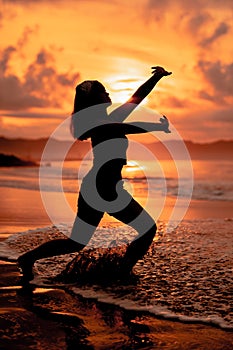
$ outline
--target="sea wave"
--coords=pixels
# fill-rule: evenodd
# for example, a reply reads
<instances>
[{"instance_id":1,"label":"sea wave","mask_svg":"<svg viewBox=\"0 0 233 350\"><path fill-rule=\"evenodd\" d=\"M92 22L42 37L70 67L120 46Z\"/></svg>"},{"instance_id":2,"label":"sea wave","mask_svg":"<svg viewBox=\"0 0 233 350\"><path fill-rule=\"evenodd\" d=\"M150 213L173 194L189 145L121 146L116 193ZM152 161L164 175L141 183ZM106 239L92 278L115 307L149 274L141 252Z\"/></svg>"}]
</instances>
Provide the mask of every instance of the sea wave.
<instances>
[{"instance_id":1,"label":"sea wave","mask_svg":"<svg viewBox=\"0 0 233 350\"><path fill-rule=\"evenodd\" d=\"M130 187L136 197L147 197L148 195L153 198L157 198L159 196L167 196L174 197L189 198L190 196L190 188L184 187L178 187L176 179L166 179L166 183L164 183L164 179L156 178L150 178L149 191L148 190L148 183L146 179L125 179L126 188ZM194 183L194 187L192 193L192 199L203 200L230 201L233 201L233 187L229 184L209 184L198 182L200 183ZM64 180L62 184L54 179L43 183L43 191L48 192L61 192L77 194L81 185L81 181L75 180L69 178ZM27 178L25 179L0 179L0 187L24 189L34 191L41 191L38 181L34 179Z\"/></svg>"},{"instance_id":2,"label":"sea wave","mask_svg":"<svg viewBox=\"0 0 233 350\"><path fill-rule=\"evenodd\" d=\"M212 220L184 220L177 229L171 232L165 232L166 223L158 222L158 232L156 238L145 257L136 264L134 271L136 279L125 282L118 279L117 281L111 280L108 284L108 279L103 283L103 269L100 280L87 281L83 283L80 279L71 285L57 280L56 277L66 270L67 264L77 258L76 253L40 260L35 264L36 278L31 282L37 286L66 288L86 298L93 298L102 302L116 305L129 310L148 312L156 316L189 323L200 322L217 326L227 330L233 330L233 315L229 305L232 299L231 288L233 280L232 271L233 254L232 249L232 238L233 220L228 220L216 219ZM64 237L59 227L48 227L43 229L30 230L23 233L12 235L0 245L0 254L2 258L14 260L23 252L39 245L47 240ZM105 247L110 247L113 240L121 240L132 239L134 232L129 227L116 227L110 226L97 228L92 244L86 249L91 249L94 243L98 248L98 241L102 246L104 241ZM95 269L99 271L99 259L91 259ZM95 253L102 254L96 247ZM67 233L71 230L67 226Z\"/></svg>"},{"instance_id":3,"label":"sea wave","mask_svg":"<svg viewBox=\"0 0 233 350\"><path fill-rule=\"evenodd\" d=\"M202 200L233 201L233 193L231 173L232 162L220 162L216 163L210 162L200 162L194 163L194 171L195 175L193 192L189 177L185 177L185 170L179 179L176 171L172 168L172 164L165 162L164 167L167 173L161 174L161 169L153 164L148 163L145 167L145 172L142 171L140 167L134 164L124 167L123 174L125 185L133 191L134 196L139 197L150 197L155 198L159 196L169 196L174 197L189 198L191 193L193 199ZM41 190L48 192L78 193L82 179L91 167L91 162L88 161L81 166L79 162L65 162L63 168L59 162L52 162L42 167L41 178L39 175L39 171L38 167L34 167L26 168L22 167L16 168L1 168L0 187L15 188L40 191ZM209 168L211 172L211 176L207 173ZM39 182L42 184L40 189Z\"/></svg>"},{"instance_id":4,"label":"sea wave","mask_svg":"<svg viewBox=\"0 0 233 350\"><path fill-rule=\"evenodd\" d=\"M127 298L116 298L116 296L102 291L97 291L92 288L86 288L86 289L75 287L70 287L71 290L78 295L88 299L94 299L100 302L118 306L126 310L136 311L149 313L157 317L158 317L173 321L178 321L188 323L202 323L213 326L217 326L225 330L233 331L233 326L224 321L221 316L215 315L211 315L204 317L200 315L196 316L191 316L182 314L178 314L170 311L167 307L158 305L142 305L138 302L133 301Z\"/></svg>"}]
</instances>

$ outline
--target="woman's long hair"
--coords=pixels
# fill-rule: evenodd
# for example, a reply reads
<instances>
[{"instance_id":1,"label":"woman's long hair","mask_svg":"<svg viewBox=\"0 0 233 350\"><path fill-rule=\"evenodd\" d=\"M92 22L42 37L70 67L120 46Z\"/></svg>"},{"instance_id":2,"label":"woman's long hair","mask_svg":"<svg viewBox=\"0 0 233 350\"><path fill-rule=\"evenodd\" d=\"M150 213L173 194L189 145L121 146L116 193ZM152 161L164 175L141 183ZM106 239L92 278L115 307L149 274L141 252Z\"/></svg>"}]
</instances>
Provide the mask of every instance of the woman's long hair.
<instances>
[{"instance_id":1,"label":"woman's long hair","mask_svg":"<svg viewBox=\"0 0 233 350\"><path fill-rule=\"evenodd\" d=\"M78 126L79 122L79 116L78 112L79 112L87 108L95 105L99 103L98 100L98 93L105 90L104 86L99 82L96 80L87 80L76 86L76 91L74 101L74 106L72 114L70 129L72 134L74 138L76 138L80 140L84 140L87 139L87 135L80 135L80 131Z\"/></svg>"}]
</instances>

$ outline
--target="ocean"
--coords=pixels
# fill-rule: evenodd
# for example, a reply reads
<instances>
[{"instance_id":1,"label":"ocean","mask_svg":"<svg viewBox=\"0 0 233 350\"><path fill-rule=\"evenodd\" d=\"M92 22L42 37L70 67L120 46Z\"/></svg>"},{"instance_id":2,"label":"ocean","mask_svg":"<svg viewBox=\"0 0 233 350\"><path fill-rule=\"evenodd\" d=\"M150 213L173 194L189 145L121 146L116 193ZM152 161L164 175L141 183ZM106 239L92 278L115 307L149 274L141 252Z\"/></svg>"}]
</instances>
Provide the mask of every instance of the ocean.
<instances>
[{"instance_id":1,"label":"ocean","mask_svg":"<svg viewBox=\"0 0 233 350\"><path fill-rule=\"evenodd\" d=\"M202 322L233 331L232 295L233 237L232 239L233 225L232 205L233 197L232 174L232 162L227 160L193 160L192 165L194 178L190 180L190 168L185 173L185 165L180 180L176 165L168 161L162 161L158 164L131 162L126 166L123 172L126 187L141 204L145 205L158 224L158 232L146 256L135 265L134 272L137 280L127 283L112 282L105 284L90 281L84 284L80 283L68 286L73 292L87 298L92 298L130 310L137 310L173 320L180 320L186 322ZM22 252L47 240L58 237L62 233L68 235L76 209L77 194L82 178L91 166L88 160L81 164L77 161L66 161L62 168L62 178L60 173L61 163L53 161L43 164L44 174L43 183L41 184L43 205L40 196L40 185L38 179L39 169L35 167L2 168L0 180L1 202L0 201L2 225L1 237L7 239L1 244L0 253L1 258L16 259ZM121 242L135 236L135 232L130 228L122 225L106 215L98 228L88 249L94 246L101 258L102 250L112 246L112 242ZM76 254L38 261L36 265L37 276L35 282L39 286L46 284L46 278L60 273ZM60 199L61 187L64 192L64 198L72 210L68 213L60 213ZM176 220L170 221L178 196L181 200ZM56 282L50 281L51 285L56 286Z\"/></svg>"},{"instance_id":2,"label":"ocean","mask_svg":"<svg viewBox=\"0 0 233 350\"><path fill-rule=\"evenodd\" d=\"M140 161L131 161L123 168L123 177L126 182L130 182L134 189L136 197L144 197L146 192L147 182L151 182L153 196L160 196L164 191L164 184L166 183L167 196L176 196L178 189L177 180L178 182L178 176L176 167L179 162L182 167L182 160L174 163L168 160L161 160L157 162L144 161L142 166ZM192 195L192 199L200 199L224 201L233 201L232 170L232 160L192 160L193 177L194 185ZM38 177L39 171L38 167L10 167L8 168L1 168L0 187L14 188L39 191L39 186ZM67 161L62 164L62 182L64 193L77 193L81 181L83 177L91 167L91 161L87 160L83 162L79 161ZM45 169L45 176L47 176L48 191L55 192L59 190L58 182L61 162L53 161L42 164ZM190 173L190 168L185 174L185 163L182 175L185 180Z\"/></svg>"}]
</instances>

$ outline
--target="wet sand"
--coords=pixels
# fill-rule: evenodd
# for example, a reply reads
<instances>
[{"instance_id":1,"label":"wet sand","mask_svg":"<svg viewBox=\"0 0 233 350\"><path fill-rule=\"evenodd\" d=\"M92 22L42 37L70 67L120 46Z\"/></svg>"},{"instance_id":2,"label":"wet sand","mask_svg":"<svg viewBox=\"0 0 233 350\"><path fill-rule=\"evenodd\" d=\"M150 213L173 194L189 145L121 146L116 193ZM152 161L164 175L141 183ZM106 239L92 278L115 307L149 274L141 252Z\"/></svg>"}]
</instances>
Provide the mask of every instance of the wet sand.
<instances>
[{"instance_id":1,"label":"wet sand","mask_svg":"<svg viewBox=\"0 0 233 350\"><path fill-rule=\"evenodd\" d=\"M63 349L149 349L164 349L171 350L176 349L231 350L233 346L233 333L199 323L183 323L161 319L152 316L145 312L128 310L89 298L84 298L74 293L68 288L40 288L30 285L26 288L21 286L20 274L16 264L8 261L0 261L1 280L0 291L1 304L0 315L0 349L9 350L16 349L20 350L33 349L37 350L42 349L58 350Z\"/></svg>"},{"instance_id":2,"label":"wet sand","mask_svg":"<svg viewBox=\"0 0 233 350\"><path fill-rule=\"evenodd\" d=\"M52 350L69 349L164 349L179 349L231 350L233 346L233 333L201 324L188 324L164 320L153 317L143 312L127 311L121 308L74 295L70 290L54 288L23 288L20 284L20 275L15 263L1 261L0 267L1 273L1 309L0 324L1 328L0 343L0 348L5 350L48 349Z\"/></svg>"}]
</instances>

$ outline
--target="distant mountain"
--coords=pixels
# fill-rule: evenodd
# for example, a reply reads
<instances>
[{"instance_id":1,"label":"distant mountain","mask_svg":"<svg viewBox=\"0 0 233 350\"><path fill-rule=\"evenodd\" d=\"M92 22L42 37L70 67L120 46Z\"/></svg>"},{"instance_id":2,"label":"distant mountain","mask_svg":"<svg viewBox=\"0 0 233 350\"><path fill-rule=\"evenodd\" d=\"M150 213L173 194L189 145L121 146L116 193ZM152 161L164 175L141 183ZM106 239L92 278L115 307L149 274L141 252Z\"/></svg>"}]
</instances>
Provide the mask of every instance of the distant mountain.
<instances>
[{"instance_id":1,"label":"distant mountain","mask_svg":"<svg viewBox=\"0 0 233 350\"><path fill-rule=\"evenodd\" d=\"M19 157L21 157L27 160L40 160L44 149L48 140L47 138L38 139L34 140L17 138L18 139L9 139L4 137L0 137L0 152L7 154L13 154ZM64 150L69 150L66 159L82 159L85 155L90 149L90 145L89 142L75 141L71 147L71 143L68 141L62 141L54 139L50 139L49 150L47 153L45 160L60 160Z\"/></svg>"},{"instance_id":2,"label":"distant mountain","mask_svg":"<svg viewBox=\"0 0 233 350\"><path fill-rule=\"evenodd\" d=\"M26 161L17 157L13 155L8 155L0 153L0 167L4 167L27 166L38 166L38 164L32 161Z\"/></svg>"},{"instance_id":3,"label":"distant mountain","mask_svg":"<svg viewBox=\"0 0 233 350\"><path fill-rule=\"evenodd\" d=\"M187 147L192 159L226 159L233 160L233 140L226 141L224 140L220 140L210 143L204 143L202 144L196 143L189 141L185 141L186 147Z\"/></svg>"},{"instance_id":4,"label":"distant mountain","mask_svg":"<svg viewBox=\"0 0 233 350\"><path fill-rule=\"evenodd\" d=\"M223 159L233 159L232 154L233 156L233 140L228 141L220 140L215 142L209 143L205 143L201 144L199 143L195 143L191 141L184 141L187 149L190 155L191 159L195 160L200 159L198 160ZM159 159L171 159L169 158L183 159L185 156L184 151L183 142L175 140L167 141L163 143L159 142L154 143L147 146Z\"/></svg>"},{"instance_id":5,"label":"distant mountain","mask_svg":"<svg viewBox=\"0 0 233 350\"><path fill-rule=\"evenodd\" d=\"M11 154L29 161L33 160L36 161L40 160L42 154L45 146L48 140L46 138L34 140L26 139L9 139L4 137L0 137L0 151L5 154L11 155ZM189 152L192 159L232 159L233 152L233 140L226 141L220 140L215 142L202 144L189 141L185 141L185 144ZM64 152L64 150L69 150L65 158L65 159L70 160L82 159L91 149L90 142L86 141L75 141L74 143L67 141L62 141L54 139L50 139L49 150L46 154L45 160L61 160ZM162 143L158 142L144 144L145 148L149 150L159 159L170 159L175 157L177 159L183 159L183 145L181 141L173 140ZM131 155L135 159L144 159L146 156L146 152L136 146L132 146L131 151Z\"/></svg>"}]
</instances>

